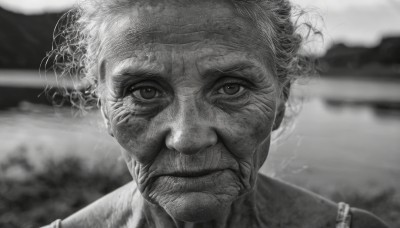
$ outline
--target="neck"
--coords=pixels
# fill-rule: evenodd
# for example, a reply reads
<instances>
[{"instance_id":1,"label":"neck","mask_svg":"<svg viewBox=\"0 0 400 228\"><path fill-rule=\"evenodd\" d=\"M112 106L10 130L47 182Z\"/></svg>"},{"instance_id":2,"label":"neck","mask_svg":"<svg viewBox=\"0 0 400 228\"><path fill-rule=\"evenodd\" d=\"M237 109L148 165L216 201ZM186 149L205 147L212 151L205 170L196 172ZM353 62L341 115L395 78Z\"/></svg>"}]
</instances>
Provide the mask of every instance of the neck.
<instances>
[{"instance_id":1,"label":"neck","mask_svg":"<svg viewBox=\"0 0 400 228\"><path fill-rule=\"evenodd\" d=\"M255 197L255 191L252 191L244 195L233 202L231 206L225 209L222 216L217 217L219 218L213 218L207 221L192 222L188 222L176 220L169 215L165 210L158 206L148 202L141 197L140 198L142 202L138 205L136 203L134 211L141 213L141 224L146 223L150 227L174 227L185 228L208 227L222 228L227 227L249 227L253 224L259 224L259 219Z\"/></svg>"}]
</instances>

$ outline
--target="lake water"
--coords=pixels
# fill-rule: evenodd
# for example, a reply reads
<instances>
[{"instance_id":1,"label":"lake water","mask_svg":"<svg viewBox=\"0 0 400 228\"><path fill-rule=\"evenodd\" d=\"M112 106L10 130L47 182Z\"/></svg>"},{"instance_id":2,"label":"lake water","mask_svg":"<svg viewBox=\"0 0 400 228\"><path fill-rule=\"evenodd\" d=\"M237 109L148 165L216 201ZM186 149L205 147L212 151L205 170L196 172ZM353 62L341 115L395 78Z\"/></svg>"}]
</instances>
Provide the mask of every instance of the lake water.
<instances>
[{"instance_id":1,"label":"lake water","mask_svg":"<svg viewBox=\"0 0 400 228\"><path fill-rule=\"evenodd\" d=\"M397 106L400 102L400 82L367 81L336 79L317 79L295 85L292 92L294 99L292 106L296 109L302 108L293 124L286 125L289 129L274 139L268 160L261 169L263 173L287 180L308 188L328 193L340 189L354 189L370 192L390 188L400 189L400 114ZM0 112L0 162L14 154L25 154L39 170L45 159L60 159L65 156L74 155L82 157L87 161L89 167L101 165L116 168L125 167L119 156L119 149L103 128L100 115L96 112L89 113L84 116L75 116L70 108L55 108L23 102L19 107ZM30 72L19 72L0 71L0 85L15 86L23 86L27 83L33 86L42 86L43 82L32 76ZM9 175L13 175L17 178L23 178L24 174L19 170L11 170Z\"/></svg>"},{"instance_id":2,"label":"lake water","mask_svg":"<svg viewBox=\"0 0 400 228\"><path fill-rule=\"evenodd\" d=\"M294 88L294 94L303 98L302 110L296 119L294 128L290 134L273 145L269 159L262 170L311 189L319 189L323 186L323 191L331 192L337 189L355 189L372 192L387 188L400 189L400 118L398 106L400 99L400 83L371 81L322 79L310 81ZM380 108L379 102L383 107L390 106L395 108Z\"/></svg>"}]
</instances>

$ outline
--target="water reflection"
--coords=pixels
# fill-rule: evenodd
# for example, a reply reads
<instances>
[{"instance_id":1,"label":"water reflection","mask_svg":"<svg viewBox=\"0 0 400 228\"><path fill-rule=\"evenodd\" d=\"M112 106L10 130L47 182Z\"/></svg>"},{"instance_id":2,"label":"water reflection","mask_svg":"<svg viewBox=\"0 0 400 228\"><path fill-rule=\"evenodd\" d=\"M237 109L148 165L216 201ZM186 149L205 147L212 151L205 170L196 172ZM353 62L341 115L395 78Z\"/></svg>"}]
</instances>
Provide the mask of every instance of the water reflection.
<instances>
[{"instance_id":1,"label":"water reflection","mask_svg":"<svg viewBox=\"0 0 400 228\"><path fill-rule=\"evenodd\" d=\"M334 109L331 111L340 110L346 108L354 108L352 109L367 107L377 118L400 118L400 101L385 101L381 100L373 101L366 101L348 100L344 100L332 98L323 99L328 109Z\"/></svg>"},{"instance_id":2,"label":"water reflection","mask_svg":"<svg viewBox=\"0 0 400 228\"><path fill-rule=\"evenodd\" d=\"M377 81L321 79L299 84L294 87L292 94L297 97L301 97L303 101L302 110L296 118L295 125L292 131L273 144L270 153L269 158L262 168L262 172L274 175L310 189L317 189L328 194L336 189L357 189L361 191L379 192L386 188L400 189L399 179L400 175L400 139L400 83Z\"/></svg>"}]
</instances>

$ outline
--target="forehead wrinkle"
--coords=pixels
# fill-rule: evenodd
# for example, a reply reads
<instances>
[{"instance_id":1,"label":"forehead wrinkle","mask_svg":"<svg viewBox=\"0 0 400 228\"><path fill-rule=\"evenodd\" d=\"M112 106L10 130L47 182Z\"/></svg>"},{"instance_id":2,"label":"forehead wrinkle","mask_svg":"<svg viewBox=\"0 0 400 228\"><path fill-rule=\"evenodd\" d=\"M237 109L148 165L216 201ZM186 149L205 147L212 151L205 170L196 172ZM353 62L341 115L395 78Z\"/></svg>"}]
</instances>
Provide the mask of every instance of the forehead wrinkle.
<instances>
[{"instance_id":1,"label":"forehead wrinkle","mask_svg":"<svg viewBox=\"0 0 400 228\"><path fill-rule=\"evenodd\" d=\"M201 75L205 75L205 77L208 73L215 72L227 73L230 71L237 71L247 69L253 69L263 73L267 73L267 70L262 60L261 62L256 56L250 55L249 53L237 52L232 52L224 55L208 56L201 58L196 62L196 66L199 71Z\"/></svg>"},{"instance_id":2,"label":"forehead wrinkle","mask_svg":"<svg viewBox=\"0 0 400 228\"><path fill-rule=\"evenodd\" d=\"M199 17L195 17L186 9L176 11L180 13L186 12L181 18L174 14L170 14L157 16L159 14L150 14L149 12L160 10L155 7L150 7L143 9L132 7L113 17L103 34L104 39L115 43L114 47L108 47L108 52L112 52L116 49L124 49L125 44L134 47L139 47L144 44L157 43L169 44L190 43L208 40L214 40L227 41L235 45L251 45L255 44L262 45L263 41L262 37L251 29L251 24L246 20L237 16L229 6L222 5L221 9L225 12L205 12L195 8L195 12ZM214 8L210 11L216 11ZM177 10L172 7L172 10Z\"/></svg>"},{"instance_id":3,"label":"forehead wrinkle","mask_svg":"<svg viewBox=\"0 0 400 228\"><path fill-rule=\"evenodd\" d=\"M172 52L190 56L190 52L195 54L196 58L200 58L200 60L195 60L195 65L199 64L199 68L200 70L202 65L207 64L205 60L208 58L214 59L208 64L212 64L213 60L218 65L223 64L230 59L242 59L242 61L249 61L249 58L253 59L253 63L257 58L254 56L259 56L263 60L262 50L260 53L260 48L256 48L248 45L248 43L242 43L226 42L211 38L209 39L200 38L200 41L194 40L189 43L176 44L154 43L145 43L144 41L141 45L135 44L137 45L132 44L127 46L127 42L122 40L119 42L114 42L114 45L110 46L111 53L109 53L109 56L114 56L116 61L117 62L123 59L129 59L127 60L122 60L127 63L117 65L128 65L129 62L134 63L129 67L134 68L135 66L142 67L147 67L146 65L151 64L148 68L155 69L161 69L166 70L170 68L165 65L166 64L170 65L170 62L157 63L162 66L155 66L154 61L150 64L150 61L139 61L138 58L137 53L153 55L158 55L163 53L168 54L166 53L172 54ZM210 57L210 54L221 53L221 51L225 53L222 53L219 58ZM201 53L205 55L204 57L200 56L196 53ZM225 54L227 52L231 52L232 53Z\"/></svg>"},{"instance_id":4,"label":"forehead wrinkle","mask_svg":"<svg viewBox=\"0 0 400 228\"><path fill-rule=\"evenodd\" d=\"M205 43L213 43L222 42L225 44L229 44L233 46L256 46L260 47L262 44L260 38L250 33L244 29L242 25L238 25L231 22L227 22L215 26L203 25L204 24L190 26L192 27L183 28L177 25L169 26L172 28L166 29L154 28L138 29L130 27L123 31L121 35L116 38L116 48L128 45L132 47L140 47L147 44L163 44L167 45L182 44Z\"/></svg>"},{"instance_id":5,"label":"forehead wrinkle","mask_svg":"<svg viewBox=\"0 0 400 228\"><path fill-rule=\"evenodd\" d=\"M144 59L143 60L136 58L138 57L133 57L124 60L118 63L116 67L115 66L112 75L135 74L133 73L144 72L142 73L147 72L153 74L160 74L160 75L164 73L166 68L164 64L159 62L154 61L150 61L151 57L143 57Z\"/></svg>"}]
</instances>

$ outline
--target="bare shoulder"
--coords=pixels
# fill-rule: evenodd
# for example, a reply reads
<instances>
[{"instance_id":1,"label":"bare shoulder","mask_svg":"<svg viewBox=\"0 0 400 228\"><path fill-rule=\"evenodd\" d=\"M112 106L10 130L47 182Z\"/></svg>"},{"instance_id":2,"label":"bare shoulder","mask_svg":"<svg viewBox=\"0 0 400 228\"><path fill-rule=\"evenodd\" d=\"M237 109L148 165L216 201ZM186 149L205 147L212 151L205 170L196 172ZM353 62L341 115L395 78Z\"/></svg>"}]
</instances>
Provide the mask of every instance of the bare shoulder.
<instances>
[{"instance_id":1,"label":"bare shoulder","mask_svg":"<svg viewBox=\"0 0 400 228\"><path fill-rule=\"evenodd\" d=\"M355 208L352 208L351 213L352 211L352 228L389 228L389 226L387 225L380 219L374 215L367 211Z\"/></svg>"},{"instance_id":2,"label":"bare shoulder","mask_svg":"<svg viewBox=\"0 0 400 228\"><path fill-rule=\"evenodd\" d=\"M258 176L257 189L261 204L266 204L263 211L266 216L271 214L276 218L280 218L275 221L268 221L268 225L271 227L295 227L299 228L304 227L335 227L336 220L336 216L338 208L336 204L328 199L304 189L274 178L267 177L261 174Z\"/></svg>"},{"instance_id":3,"label":"bare shoulder","mask_svg":"<svg viewBox=\"0 0 400 228\"><path fill-rule=\"evenodd\" d=\"M281 218L280 221L275 221L277 227L335 227L338 210L338 205L334 202L326 198L307 190L280 180L270 178L260 174L259 176L258 185L259 198L264 199L259 202L266 205L266 201L269 201L270 208L266 208L265 213L275 213L274 216ZM362 210L354 208L352 211L352 228L384 228L388 227L380 220L372 214Z\"/></svg>"},{"instance_id":4,"label":"bare shoulder","mask_svg":"<svg viewBox=\"0 0 400 228\"><path fill-rule=\"evenodd\" d=\"M65 219L62 222L62 227L66 228L93 227L115 227L127 223L132 214L132 204L134 200L134 196L137 190L136 186L134 182L131 182L108 194L99 199Z\"/></svg>"}]
</instances>

